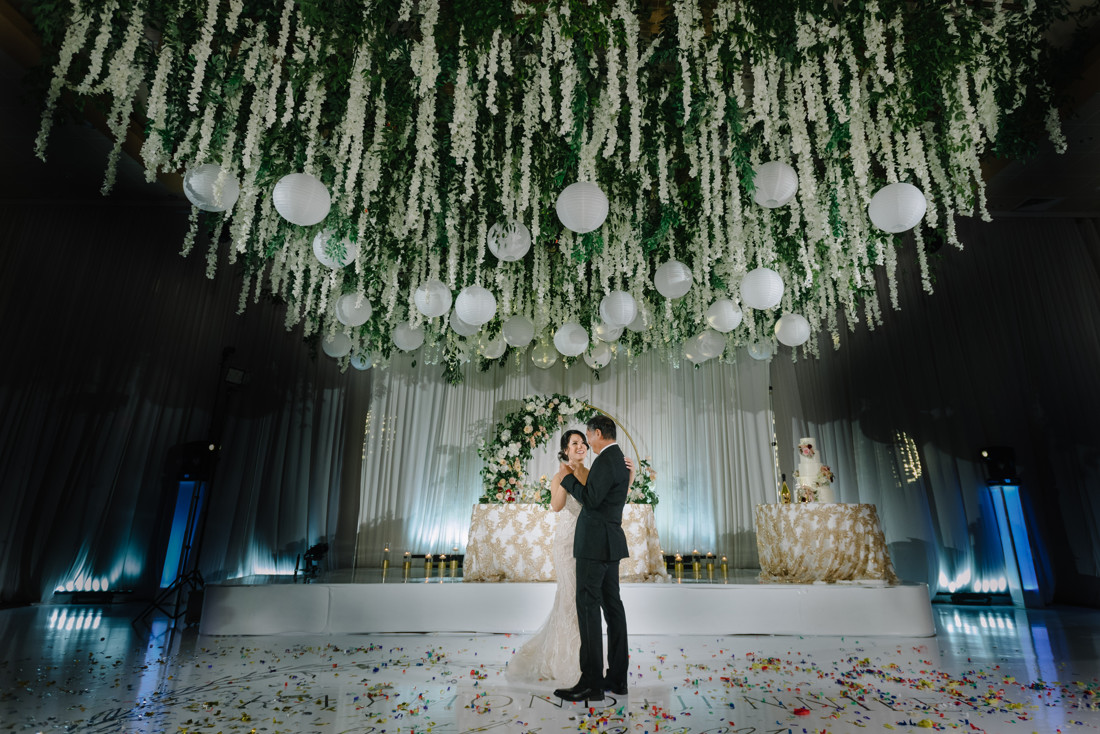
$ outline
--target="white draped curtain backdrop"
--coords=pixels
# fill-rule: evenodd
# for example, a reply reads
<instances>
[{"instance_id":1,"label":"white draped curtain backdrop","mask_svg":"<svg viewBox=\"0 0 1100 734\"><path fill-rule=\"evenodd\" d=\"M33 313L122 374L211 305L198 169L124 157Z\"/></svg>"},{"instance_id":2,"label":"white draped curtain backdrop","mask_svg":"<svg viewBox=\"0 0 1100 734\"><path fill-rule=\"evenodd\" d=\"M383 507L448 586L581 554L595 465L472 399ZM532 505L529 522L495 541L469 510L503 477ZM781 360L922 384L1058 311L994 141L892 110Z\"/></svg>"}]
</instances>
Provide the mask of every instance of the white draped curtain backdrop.
<instances>
[{"instance_id":1,"label":"white draped curtain backdrop","mask_svg":"<svg viewBox=\"0 0 1100 734\"><path fill-rule=\"evenodd\" d=\"M582 361L566 368L561 362L544 371L524 362L482 372L467 368L465 384L455 388L441 381L438 366L412 366L410 357L399 356L385 373L376 376L364 443L363 484L357 564L378 563L386 543L399 555L407 550L416 554L464 551L472 506L482 492L477 442L491 437L492 427L507 414L520 408L524 396L558 393L584 399L617 419L635 443L641 458L650 458L657 475L655 488L661 498L654 515L665 552L714 552L729 556L731 564L753 568L757 563L752 507L775 497L770 441L767 364L742 356L735 364L707 363L698 368L672 366L664 355L643 355L630 364L623 360L602 370L599 381ZM556 472L559 433L534 457L527 471L532 478ZM624 434L618 442L629 456L635 449Z\"/></svg>"},{"instance_id":2,"label":"white draped curtain backdrop","mask_svg":"<svg viewBox=\"0 0 1100 734\"><path fill-rule=\"evenodd\" d=\"M860 323L836 353L826 344L820 358L792 362L786 349L769 364L754 362L742 351L734 363L673 368L661 354L614 363L595 381L586 365L467 369L462 387L443 384L439 368L399 355L384 369L345 372L284 326L286 306L262 298L237 315L240 283L233 267L220 267L213 282L204 278L203 242L188 260L178 256L187 214L178 208L84 204L21 203L0 205L0 323L5 346L0 381L0 603L49 599L55 588L79 578L98 578L148 597L160 580L175 479L165 472L169 450L219 430L222 447L203 546L202 569L209 580L293 570L296 557L315 542L329 542L328 568L364 567L378 562L383 548L437 553L464 546L471 508L481 490L476 442L525 395L558 392L583 397L619 418L658 473L657 525L666 551L716 551L743 568L757 564L751 508L774 497L771 403L780 469L791 476L798 437L814 435L835 475L839 500L876 503L899 576L938 589L1003 573L1003 560L976 451L985 445L1015 448L1044 588L1062 601L1100 605L1100 498L1100 437L1092 409L1100 404L1100 235L1094 220L1022 219L959 225L967 249L939 251L935 295L924 295L909 241L899 271L900 312L887 312L886 324L872 331ZM229 363L248 372L249 382L231 391L219 385L221 354L234 346ZM535 475L554 470L552 444L531 463Z\"/></svg>"}]
</instances>

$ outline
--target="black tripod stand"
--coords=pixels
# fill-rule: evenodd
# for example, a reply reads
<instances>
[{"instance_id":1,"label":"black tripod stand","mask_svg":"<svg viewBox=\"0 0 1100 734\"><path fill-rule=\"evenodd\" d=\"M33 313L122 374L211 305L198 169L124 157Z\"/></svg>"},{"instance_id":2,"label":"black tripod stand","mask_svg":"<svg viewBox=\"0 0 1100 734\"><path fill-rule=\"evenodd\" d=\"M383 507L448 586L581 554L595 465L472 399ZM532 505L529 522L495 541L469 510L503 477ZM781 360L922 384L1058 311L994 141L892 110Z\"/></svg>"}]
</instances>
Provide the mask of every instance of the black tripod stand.
<instances>
[{"instance_id":1,"label":"black tripod stand","mask_svg":"<svg viewBox=\"0 0 1100 734\"><path fill-rule=\"evenodd\" d=\"M191 594L203 591L204 581L197 564L200 555L206 506L204 493L209 485L206 480L197 480L192 483L190 502L177 569L176 576L169 586L165 587L133 621L144 621L154 611L158 610L173 620L177 620L188 612ZM212 453L214 449L212 444L209 449Z\"/></svg>"}]
</instances>

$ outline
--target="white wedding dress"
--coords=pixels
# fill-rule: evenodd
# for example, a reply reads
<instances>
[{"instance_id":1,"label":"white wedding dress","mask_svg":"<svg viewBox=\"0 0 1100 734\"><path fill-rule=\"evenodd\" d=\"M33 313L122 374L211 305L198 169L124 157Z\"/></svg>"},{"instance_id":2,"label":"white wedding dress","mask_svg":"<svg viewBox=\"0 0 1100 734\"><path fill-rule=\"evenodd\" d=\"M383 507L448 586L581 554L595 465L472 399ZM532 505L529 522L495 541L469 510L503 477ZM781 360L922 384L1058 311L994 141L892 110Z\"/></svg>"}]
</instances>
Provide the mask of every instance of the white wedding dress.
<instances>
[{"instance_id":1,"label":"white wedding dress","mask_svg":"<svg viewBox=\"0 0 1100 734\"><path fill-rule=\"evenodd\" d=\"M547 619L531 638L517 651L508 665L507 674L509 678L527 682L549 681L567 686L575 685L580 677L579 657L580 637L576 613L576 563L573 553L574 530L582 506L571 496L567 496L565 507L556 514L552 561L557 581L557 587L551 611Z\"/></svg>"}]
</instances>

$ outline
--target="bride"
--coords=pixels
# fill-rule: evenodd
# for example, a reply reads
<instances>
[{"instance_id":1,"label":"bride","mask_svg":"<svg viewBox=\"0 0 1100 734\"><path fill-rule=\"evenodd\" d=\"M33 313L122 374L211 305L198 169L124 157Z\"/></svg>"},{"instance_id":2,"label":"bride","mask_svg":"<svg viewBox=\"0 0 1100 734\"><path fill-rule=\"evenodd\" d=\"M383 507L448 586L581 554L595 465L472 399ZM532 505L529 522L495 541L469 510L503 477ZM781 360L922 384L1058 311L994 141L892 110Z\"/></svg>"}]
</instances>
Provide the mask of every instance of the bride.
<instances>
[{"instance_id":1,"label":"bride","mask_svg":"<svg viewBox=\"0 0 1100 734\"><path fill-rule=\"evenodd\" d=\"M576 563L573 553L574 530L581 508L581 504L566 492L557 478L552 482L550 509L558 514L552 545L552 563L557 581L557 588L551 610L546 620L536 632L515 654L508 666L508 676L515 680L560 682L572 685L580 676L579 657L580 637L576 613ZM586 482L589 470L584 464L589 447L584 434L578 430L570 430L562 435L558 457L561 461L570 464L576 477L582 484ZM625 460L630 472L630 482L634 477L634 464L628 456Z\"/></svg>"}]
</instances>

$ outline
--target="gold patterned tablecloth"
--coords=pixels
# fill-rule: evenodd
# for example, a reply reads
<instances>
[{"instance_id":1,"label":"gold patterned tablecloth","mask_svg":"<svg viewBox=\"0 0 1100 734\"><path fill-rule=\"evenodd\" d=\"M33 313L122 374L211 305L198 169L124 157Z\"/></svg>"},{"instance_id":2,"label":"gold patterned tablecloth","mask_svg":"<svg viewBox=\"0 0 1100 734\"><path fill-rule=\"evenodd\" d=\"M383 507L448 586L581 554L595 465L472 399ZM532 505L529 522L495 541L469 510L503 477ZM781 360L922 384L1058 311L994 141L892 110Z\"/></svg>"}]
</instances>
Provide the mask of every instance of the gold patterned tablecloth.
<instances>
[{"instance_id":1,"label":"gold patterned tablecloth","mask_svg":"<svg viewBox=\"0 0 1100 734\"><path fill-rule=\"evenodd\" d=\"M555 513L541 506L526 504L474 504L463 570L463 581L500 582L538 582L555 580L552 564L551 551L555 525L559 517L566 519L565 513ZM620 562L620 580L624 582L666 581L669 577L662 558L652 505L629 504L624 508L623 525L630 556Z\"/></svg>"},{"instance_id":2,"label":"gold patterned tablecloth","mask_svg":"<svg viewBox=\"0 0 1100 734\"><path fill-rule=\"evenodd\" d=\"M766 583L801 583L876 580L898 583L874 505L806 503L802 504L766 504L756 506L754 517L761 571L760 580Z\"/></svg>"}]
</instances>

